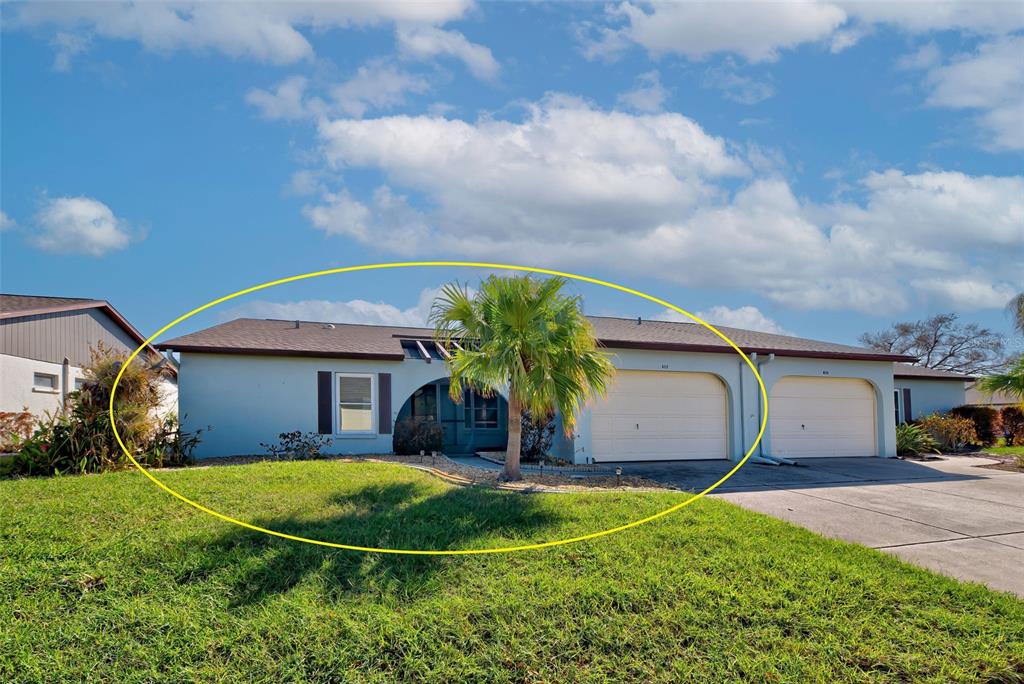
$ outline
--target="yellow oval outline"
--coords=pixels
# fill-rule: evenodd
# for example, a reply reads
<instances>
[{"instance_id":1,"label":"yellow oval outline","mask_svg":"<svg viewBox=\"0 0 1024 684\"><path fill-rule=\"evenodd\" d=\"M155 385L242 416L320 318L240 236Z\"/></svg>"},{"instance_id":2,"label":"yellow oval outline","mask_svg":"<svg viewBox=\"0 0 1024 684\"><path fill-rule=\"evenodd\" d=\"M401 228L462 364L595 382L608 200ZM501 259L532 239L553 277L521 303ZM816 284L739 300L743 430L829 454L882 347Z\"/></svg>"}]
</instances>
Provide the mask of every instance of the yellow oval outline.
<instances>
[{"instance_id":1,"label":"yellow oval outline","mask_svg":"<svg viewBox=\"0 0 1024 684\"><path fill-rule=\"evenodd\" d=\"M419 261L368 264L330 269L292 276L249 287L211 301L175 319L145 340L130 356L115 378L110 398L109 413L113 433L123 452L138 469L161 489L189 505L207 514L238 526L277 537L332 548L364 552L417 555L478 555L533 550L569 544L605 536L645 524L668 515L704 497L733 476L748 460L764 435L768 414L768 397L765 385L756 367L733 341L713 326L696 316L664 300L624 286L590 277L543 268L495 263L454 261ZM333 274L405 267L463 267L522 271L561 277L599 285L640 297L680 313L709 329L738 353L752 371L758 383L764 409L757 437L742 459L718 481L682 502L650 516L617 527L566 539L507 547L476 549L397 549L355 546L297 536L264 528L236 519L204 506L188 498L166 485L138 462L128 450L117 430L114 413L114 399L119 382L128 364L132 362L144 348L169 329L198 313L240 296L279 285Z\"/></svg>"}]
</instances>

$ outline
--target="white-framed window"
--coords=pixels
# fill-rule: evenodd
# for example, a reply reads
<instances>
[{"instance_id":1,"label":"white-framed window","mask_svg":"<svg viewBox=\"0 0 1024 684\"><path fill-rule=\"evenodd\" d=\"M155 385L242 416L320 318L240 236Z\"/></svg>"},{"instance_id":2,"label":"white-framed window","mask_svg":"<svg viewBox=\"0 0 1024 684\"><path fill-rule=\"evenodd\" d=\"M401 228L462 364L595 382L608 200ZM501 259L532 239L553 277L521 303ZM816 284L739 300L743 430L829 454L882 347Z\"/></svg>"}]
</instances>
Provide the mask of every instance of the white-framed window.
<instances>
[{"instance_id":1,"label":"white-framed window","mask_svg":"<svg viewBox=\"0 0 1024 684\"><path fill-rule=\"evenodd\" d=\"M43 392L55 392L59 390L59 375L40 372L33 373L33 390Z\"/></svg>"},{"instance_id":2,"label":"white-framed window","mask_svg":"<svg viewBox=\"0 0 1024 684\"><path fill-rule=\"evenodd\" d=\"M901 393L899 389L895 389L894 392L895 421L897 425L901 424Z\"/></svg>"},{"instance_id":3,"label":"white-framed window","mask_svg":"<svg viewBox=\"0 0 1024 684\"><path fill-rule=\"evenodd\" d=\"M74 391L78 391L82 390L85 385L86 381L84 378L75 378L74 383Z\"/></svg>"},{"instance_id":4,"label":"white-framed window","mask_svg":"<svg viewBox=\"0 0 1024 684\"><path fill-rule=\"evenodd\" d=\"M336 389L337 407L335 433L340 434L370 434L376 432L376 378L374 374L336 373Z\"/></svg>"}]
</instances>

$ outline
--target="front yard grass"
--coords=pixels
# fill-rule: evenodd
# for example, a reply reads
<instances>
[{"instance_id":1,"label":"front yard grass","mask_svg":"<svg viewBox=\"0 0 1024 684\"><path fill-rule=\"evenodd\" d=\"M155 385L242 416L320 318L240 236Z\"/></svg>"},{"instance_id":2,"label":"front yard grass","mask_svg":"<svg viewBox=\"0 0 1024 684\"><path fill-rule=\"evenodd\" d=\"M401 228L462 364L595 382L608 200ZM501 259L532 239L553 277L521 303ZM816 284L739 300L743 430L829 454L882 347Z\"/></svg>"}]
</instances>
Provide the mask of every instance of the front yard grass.
<instances>
[{"instance_id":1,"label":"front yard grass","mask_svg":"<svg viewBox=\"0 0 1024 684\"><path fill-rule=\"evenodd\" d=\"M496 681L500 682L653 681L1020 681L1024 676L1024 601L930 573L863 547L835 541L721 501L704 500L654 523L598 540L540 551L477 557L413 557L340 551L282 540L228 525L177 502L133 471L106 475L0 481L0 681ZM525 495L486 489L460 489L400 465L295 461L161 472L171 486L215 509L278 530L344 543L421 548L479 548L568 536L613 526L677 503L680 493L598 493Z\"/></svg>"}]
</instances>

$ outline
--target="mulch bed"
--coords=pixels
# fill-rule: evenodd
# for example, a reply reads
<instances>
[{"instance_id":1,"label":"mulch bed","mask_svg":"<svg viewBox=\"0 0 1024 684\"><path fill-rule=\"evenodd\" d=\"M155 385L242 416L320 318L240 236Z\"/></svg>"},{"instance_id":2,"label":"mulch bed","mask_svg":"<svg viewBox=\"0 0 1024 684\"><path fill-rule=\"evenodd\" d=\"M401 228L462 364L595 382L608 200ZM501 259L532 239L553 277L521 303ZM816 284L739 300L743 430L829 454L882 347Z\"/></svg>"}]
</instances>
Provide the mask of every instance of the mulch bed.
<instances>
[{"instance_id":1,"label":"mulch bed","mask_svg":"<svg viewBox=\"0 0 1024 684\"><path fill-rule=\"evenodd\" d=\"M500 471L475 467L455 462L442 455L436 457L368 454L364 455L330 455L321 460L382 462L403 464L425 469L450 481L466 485L497 487L528 492L559 491L563 492L570 491L675 490L679 489L646 478L624 475L619 479L614 476L596 475L574 476L523 471L523 481L514 483L498 483ZM238 465L277 460L264 455L207 458L197 462L195 467Z\"/></svg>"},{"instance_id":2,"label":"mulch bed","mask_svg":"<svg viewBox=\"0 0 1024 684\"><path fill-rule=\"evenodd\" d=\"M1012 472L1024 473L1024 468L1022 468L1016 456L984 453L982 457L1000 461L997 463L981 465L976 467L996 470L1000 470Z\"/></svg>"}]
</instances>

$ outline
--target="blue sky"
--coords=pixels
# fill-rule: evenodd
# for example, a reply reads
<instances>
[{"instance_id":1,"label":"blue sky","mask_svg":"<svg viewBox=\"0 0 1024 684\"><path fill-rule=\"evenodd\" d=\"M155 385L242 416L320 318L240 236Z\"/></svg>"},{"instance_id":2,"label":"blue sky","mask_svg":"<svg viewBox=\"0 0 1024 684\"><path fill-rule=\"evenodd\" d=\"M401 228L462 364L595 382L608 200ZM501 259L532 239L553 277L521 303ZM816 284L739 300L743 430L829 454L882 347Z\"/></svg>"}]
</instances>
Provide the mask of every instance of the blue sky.
<instances>
[{"instance_id":1,"label":"blue sky","mask_svg":"<svg viewBox=\"0 0 1024 684\"><path fill-rule=\"evenodd\" d=\"M1024 283L1024 7L1019 3L746 3L474 4L454 0L436 3L74 4L3 4L0 268L4 292L107 298L145 333L213 297L276 277L358 263L423 259L467 259L544 266L608 279L654 294L718 323L852 343L860 333L944 310L1007 332L1003 305ZM419 269L325 278L257 293L182 325L182 332L238 315L406 323L421 320L434 288L453 278L477 280L479 272ZM590 286L577 286L590 313L653 317L666 313L650 303Z\"/></svg>"}]
</instances>

